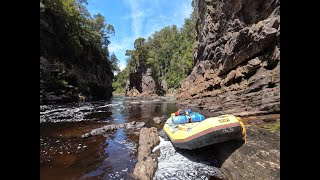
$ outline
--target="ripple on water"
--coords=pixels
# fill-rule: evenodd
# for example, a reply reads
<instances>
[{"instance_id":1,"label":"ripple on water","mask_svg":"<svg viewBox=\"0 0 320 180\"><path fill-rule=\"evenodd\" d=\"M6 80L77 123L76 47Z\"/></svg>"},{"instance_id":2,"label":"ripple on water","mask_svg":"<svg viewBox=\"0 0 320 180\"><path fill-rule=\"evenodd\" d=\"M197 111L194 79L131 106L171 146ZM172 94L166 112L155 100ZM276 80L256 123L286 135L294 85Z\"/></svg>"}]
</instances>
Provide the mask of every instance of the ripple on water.
<instances>
[{"instance_id":1,"label":"ripple on water","mask_svg":"<svg viewBox=\"0 0 320 180\"><path fill-rule=\"evenodd\" d=\"M176 105L172 103L158 102L147 103L137 99L128 100L122 97L115 97L110 101L90 102L75 104L53 105L44 105L40 106L40 178L43 179L127 179L133 179L131 174L136 163L137 149L139 136L138 131L131 133L122 129L102 135L91 137L84 139L78 138L83 134L95 129L111 123L119 124L134 121L153 122L151 117L169 114L176 109ZM131 104L131 101L140 102Z\"/></svg>"},{"instance_id":2,"label":"ripple on water","mask_svg":"<svg viewBox=\"0 0 320 180\"><path fill-rule=\"evenodd\" d=\"M101 120L105 117L109 117L112 113L110 108L119 106L121 107L117 109L120 109L124 107L119 103L114 103L112 104L102 104L98 105L90 104L83 104L85 105L79 107L74 105L70 105L69 107L65 107L65 105L44 105L40 106L40 123L49 122L75 122L93 120L91 119Z\"/></svg>"},{"instance_id":3,"label":"ripple on water","mask_svg":"<svg viewBox=\"0 0 320 180\"><path fill-rule=\"evenodd\" d=\"M128 138L125 130L119 129L112 135L106 140L107 145L104 150L107 155L108 153L108 158L104 159L104 161L95 169L83 175L81 179L84 179L90 177L98 177L104 179L128 179L131 175L129 171L133 168L136 162L135 156L137 149L137 142L134 142Z\"/></svg>"}]
</instances>

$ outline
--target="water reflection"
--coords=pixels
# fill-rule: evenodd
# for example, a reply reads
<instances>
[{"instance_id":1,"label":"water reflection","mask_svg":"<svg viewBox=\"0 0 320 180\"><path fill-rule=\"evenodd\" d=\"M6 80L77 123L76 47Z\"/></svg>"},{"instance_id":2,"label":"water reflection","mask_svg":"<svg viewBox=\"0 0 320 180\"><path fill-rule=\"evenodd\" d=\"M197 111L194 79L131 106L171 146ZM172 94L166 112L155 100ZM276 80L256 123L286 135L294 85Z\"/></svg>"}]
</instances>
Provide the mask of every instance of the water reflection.
<instances>
[{"instance_id":1,"label":"water reflection","mask_svg":"<svg viewBox=\"0 0 320 180\"><path fill-rule=\"evenodd\" d=\"M159 101L135 99L128 99L122 96L115 96L110 101L88 102L76 104L48 105L44 105L40 106L40 179L126 179L133 179L131 175L133 169L136 163L137 150L139 135L136 133L130 133L122 129L116 131L105 135L91 137L86 139L78 138L83 134L107 124L116 124L125 123L133 121L142 121L146 123L146 126L154 126L153 117L167 115L176 110L175 103ZM156 125L160 128L162 126Z\"/></svg>"}]
</instances>

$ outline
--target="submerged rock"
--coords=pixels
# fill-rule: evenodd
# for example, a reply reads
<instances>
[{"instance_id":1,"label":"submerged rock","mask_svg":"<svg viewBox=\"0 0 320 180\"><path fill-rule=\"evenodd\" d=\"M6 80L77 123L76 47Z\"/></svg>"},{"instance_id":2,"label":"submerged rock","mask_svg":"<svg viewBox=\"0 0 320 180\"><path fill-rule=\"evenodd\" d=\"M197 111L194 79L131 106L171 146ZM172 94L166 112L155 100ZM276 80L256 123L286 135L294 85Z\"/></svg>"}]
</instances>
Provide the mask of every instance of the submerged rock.
<instances>
[{"instance_id":1,"label":"submerged rock","mask_svg":"<svg viewBox=\"0 0 320 180\"><path fill-rule=\"evenodd\" d=\"M153 120L156 124L160 124L163 120L164 122L164 117L154 117Z\"/></svg>"},{"instance_id":2,"label":"submerged rock","mask_svg":"<svg viewBox=\"0 0 320 180\"><path fill-rule=\"evenodd\" d=\"M91 136L103 134L108 132L116 130L121 128L128 129L138 129L144 126L146 124L143 122L137 122L133 121L129 123L117 124L106 125L100 128L94 129L92 131L81 136L83 138L89 137Z\"/></svg>"},{"instance_id":3,"label":"submerged rock","mask_svg":"<svg viewBox=\"0 0 320 180\"><path fill-rule=\"evenodd\" d=\"M157 167L157 162L154 156L154 154L151 154L151 151L154 146L158 144L160 140L158 134L157 130L154 126L150 128L142 128L140 131L139 141L138 156L138 161L133 171L133 175L139 179L142 180L149 180L152 178L155 171Z\"/></svg>"}]
</instances>

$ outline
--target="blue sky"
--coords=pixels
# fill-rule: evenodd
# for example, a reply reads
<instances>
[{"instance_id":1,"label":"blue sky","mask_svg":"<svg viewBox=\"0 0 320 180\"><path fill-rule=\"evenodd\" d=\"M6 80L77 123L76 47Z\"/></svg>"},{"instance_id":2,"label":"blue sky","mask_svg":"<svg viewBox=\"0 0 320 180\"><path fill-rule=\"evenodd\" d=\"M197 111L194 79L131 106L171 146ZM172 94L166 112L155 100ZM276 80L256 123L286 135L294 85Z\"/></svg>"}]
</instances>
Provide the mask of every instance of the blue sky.
<instances>
[{"instance_id":1,"label":"blue sky","mask_svg":"<svg viewBox=\"0 0 320 180\"><path fill-rule=\"evenodd\" d=\"M113 25L115 29L115 35L110 38L111 43L109 46L109 52L112 53L113 51L120 61L120 69L124 69L127 56L125 56L125 51L128 49L133 49L134 40L139 37L148 38L153 33L168 25L176 25L180 28L184 22L184 19L190 16L192 10L191 1L193 0L88 0L87 8L91 15L99 13L103 15L106 19L106 22Z\"/></svg>"}]
</instances>

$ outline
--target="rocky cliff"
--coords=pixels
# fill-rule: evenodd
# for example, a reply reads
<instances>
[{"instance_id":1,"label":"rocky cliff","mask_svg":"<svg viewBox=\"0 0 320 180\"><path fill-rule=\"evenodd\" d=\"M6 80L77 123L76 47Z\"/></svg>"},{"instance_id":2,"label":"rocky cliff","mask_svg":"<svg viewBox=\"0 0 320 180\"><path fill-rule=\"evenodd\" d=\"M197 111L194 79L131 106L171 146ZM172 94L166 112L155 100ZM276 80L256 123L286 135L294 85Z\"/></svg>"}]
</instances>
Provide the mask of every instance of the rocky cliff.
<instances>
[{"instance_id":1,"label":"rocky cliff","mask_svg":"<svg viewBox=\"0 0 320 180\"><path fill-rule=\"evenodd\" d=\"M125 89L125 95L127 96L140 97L155 97L159 95L163 95L163 88L158 81L158 78L156 78L154 72L152 68L141 65L133 72L129 74L129 79L127 82Z\"/></svg>"},{"instance_id":2,"label":"rocky cliff","mask_svg":"<svg viewBox=\"0 0 320 180\"><path fill-rule=\"evenodd\" d=\"M59 1L44 1L42 4L40 1L40 103L63 102L73 102L86 99L93 100L104 99L112 96L112 82L113 74L109 64L99 48L92 43L94 42L86 41L75 32L72 35L71 25L66 19L70 17L63 12ZM48 8L53 6L56 8ZM70 43L75 41L75 44Z\"/></svg>"},{"instance_id":3,"label":"rocky cliff","mask_svg":"<svg viewBox=\"0 0 320 180\"><path fill-rule=\"evenodd\" d=\"M196 22L196 47L194 53L194 61L195 65L191 73L182 82L177 97L177 102L183 104L191 104L208 108L212 112L221 113L250 114L276 113L280 112L280 1L276 0L232 0L228 1L216 0L195 0L194 2L197 19Z\"/></svg>"}]
</instances>

